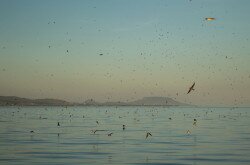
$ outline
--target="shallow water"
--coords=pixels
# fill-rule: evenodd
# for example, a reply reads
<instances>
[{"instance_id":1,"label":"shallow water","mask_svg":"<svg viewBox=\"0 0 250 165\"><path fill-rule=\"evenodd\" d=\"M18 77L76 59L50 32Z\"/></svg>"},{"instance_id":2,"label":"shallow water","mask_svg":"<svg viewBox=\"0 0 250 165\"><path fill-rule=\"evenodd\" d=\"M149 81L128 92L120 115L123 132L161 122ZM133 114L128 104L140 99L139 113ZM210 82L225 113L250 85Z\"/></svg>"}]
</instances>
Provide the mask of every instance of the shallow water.
<instances>
[{"instance_id":1,"label":"shallow water","mask_svg":"<svg viewBox=\"0 0 250 165\"><path fill-rule=\"evenodd\" d=\"M77 164L171 164L175 165L190 164L250 164L250 108L191 108L169 107L58 107L0 107L0 164L16 164L20 165L35 164ZM146 138L146 132L150 132L153 135ZM197 119L196 125L193 125L194 118ZM124 131L122 128L123 124L127 126ZM112 137L106 134L113 132ZM100 130L94 134L92 130ZM187 130L190 130L191 134L187 134ZM61 126L56 126L58 121Z\"/></svg>"}]
</instances>

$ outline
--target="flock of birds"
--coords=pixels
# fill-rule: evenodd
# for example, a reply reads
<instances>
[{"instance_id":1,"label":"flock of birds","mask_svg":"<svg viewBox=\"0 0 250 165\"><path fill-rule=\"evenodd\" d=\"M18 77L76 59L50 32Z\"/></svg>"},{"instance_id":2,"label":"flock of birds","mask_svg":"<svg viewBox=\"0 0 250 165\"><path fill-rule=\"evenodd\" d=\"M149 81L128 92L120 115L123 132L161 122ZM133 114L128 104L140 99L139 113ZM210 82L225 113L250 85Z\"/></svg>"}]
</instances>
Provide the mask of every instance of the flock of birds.
<instances>
[{"instance_id":1,"label":"flock of birds","mask_svg":"<svg viewBox=\"0 0 250 165\"><path fill-rule=\"evenodd\" d=\"M187 93L188 94L192 91L194 90L195 82L194 82L190 88L189 86L189 89ZM95 129L97 130L92 130L90 131L94 134L99 131L104 131L106 130L101 130ZM150 136L152 136L151 132L146 132L146 139ZM198 119L194 119L193 125L196 126L197 120ZM123 124L122 127L123 131L124 129L125 131L126 125ZM186 132L188 135L192 133L191 132L190 130L186 130L188 131ZM106 135L111 136L112 136L113 132L111 132ZM60 127L60 123L58 122L57 121L57 126ZM100 125L99 124L99 121L96 120L96 124ZM34 133L33 129L32 131L31 129L30 133ZM169 119L170 120L172 120L171 116ZM84 119L84 114L83 117ZM70 116L71 118L71 115ZM120 116L119 117L120 119Z\"/></svg>"},{"instance_id":2,"label":"flock of birds","mask_svg":"<svg viewBox=\"0 0 250 165\"><path fill-rule=\"evenodd\" d=\"M91 130L92 133L95 134L99 131L105 131L107 130L103 130L99 129L101 130L95 129L97 130ZM153 136L151 132L146 132L146 136L145 138L146 140L149 136ZM193 125L196 126L197 120L198 119L194 119ZM187 129L186 134L190 135L192 133L190 132L192 131L188 130ZM111 136L113 136L111 135L115 133L111 132L106 135ZM125 129L125 125L122 125L123 132ZM58 121L57 124L58 128L60 125L60 124ZM31 129L30 133L34 133L33 129L32 131ZM168 118L171 120L172 120L172 118ZM97 122L99 123L98 120ZM58 135L59 137L59 134Z\"/></svg>"},{"instance_id":3,"label":"flock of birds","mask_svg":"<svg viewBox=\"0 0 250 165\"><path fill-rule=\"evenodd\" d=\"M195 82L189 87L189 89L187 93L188 94L192 91L194 90ZM94 134L99 131L104 131L106 130L101 130L95 129L97 130L92 130L90 131ZM150 136L152 136L151 132L146 132L146 139ZM197 120L198 119L194 119L193 125L196 126ZM122 127L123 131L124 130L126 129L126 125L123 124ZM186 132L188 135L192 133L191 132L190 130L186 130L188 131ZM113 132L111 132L106 135L111 136L112 136ZM60 122L57 122L57 126L60 127ZM99 121L96 120L96 124L99 125ZM43 119L48 119L46 118L42 118L41 116L38 118ZM31 129L30 133L34 133L33 129L32 131ZM169 119L170 120L172 120L171 116ZM70 113L70 117L72 116ZM83 114L83 118L85 117ZM119 118L121 118L120 115ZM18 109L20 109L19 107Z\"/></svg>"}]
</instances>

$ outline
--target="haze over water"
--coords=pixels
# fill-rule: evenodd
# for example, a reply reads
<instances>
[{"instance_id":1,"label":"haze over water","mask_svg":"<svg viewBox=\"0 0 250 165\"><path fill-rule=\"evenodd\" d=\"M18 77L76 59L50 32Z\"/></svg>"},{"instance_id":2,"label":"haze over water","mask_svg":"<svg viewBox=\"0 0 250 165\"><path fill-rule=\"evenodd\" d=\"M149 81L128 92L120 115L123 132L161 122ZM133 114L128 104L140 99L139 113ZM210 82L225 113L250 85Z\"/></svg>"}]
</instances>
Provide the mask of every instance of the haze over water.
<instances>
[{"instance_id":1,"label":"haze over water","mask_svg":"<svg viewBox=\"0 0 250 165\"><path fill-rule=\"evenodd\" d=\"M249 108L197 108L165 107L127 107L70 107L66 108L58 107L23 107L18 109L17 107L0 107L0 164L16 164L20 165L39 164L49 165L62 164L152 164L163 164L186 165L200 164L207 165L211 164L222 165L237 164L246 165L250 163L250 136L249 127L250 121ZM153 135L146 138L146 132L150 132ZM196 125L193 125L193 119L197 119ZM122 125L126 125L125 130L122 129ZM95 133L91 130L100 130ZM61 126L56 126L58 121ZM112 136L107 135L112 132ZM189 135L187 129L191 132Z\"/></svg>"},{"instance_id":2,"label":"haze over water","mask_svg":"<svg viewBox=\"0 0 250 165\"><path fill-rule=\"evenodd\" d=\"M0 0L0 106L0 132L0 164L26 165L37 164L43 165L74 164L141 164L206 165L215 164L221 165L250 164L250 118L249 114L250 100L250 20L250 0L244 0L108 0ZM142 103L140 105L165 105L163 106L85 106L89 105L129 105L126 103ZM61 105L59 106L35 106L33 105ZM146 99L151 104L144 104ZM84 105L82 106L65 106L67 105ZM172 105L186 105L184 107Z\"/></svg>"}]
</instances>

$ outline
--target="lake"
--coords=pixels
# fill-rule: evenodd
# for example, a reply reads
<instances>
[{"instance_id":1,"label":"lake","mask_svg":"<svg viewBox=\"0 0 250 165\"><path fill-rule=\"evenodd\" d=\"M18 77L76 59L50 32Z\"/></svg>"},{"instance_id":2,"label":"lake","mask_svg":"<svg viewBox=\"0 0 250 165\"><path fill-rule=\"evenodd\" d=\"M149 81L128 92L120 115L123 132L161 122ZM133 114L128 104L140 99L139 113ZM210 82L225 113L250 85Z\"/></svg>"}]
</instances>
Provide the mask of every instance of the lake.
<instances>
[{"instance_id":1,"label":"lake","mask_svg":"<svg viewBox=\"0 0 250 165\"><path fill-rule=\"evenodd\" d=\"M141 106L95 107L88 106L76 107L31 107L0 107L0 164L16 164L20 165L39 164L49 165L62 164L139 164L150 164L185 165L216 164L221 165L250 164L250 108L208 108L186 107L145 107ZM146 137L147 132L151 133L151 136Z\"/></svg>"}]
</instances>

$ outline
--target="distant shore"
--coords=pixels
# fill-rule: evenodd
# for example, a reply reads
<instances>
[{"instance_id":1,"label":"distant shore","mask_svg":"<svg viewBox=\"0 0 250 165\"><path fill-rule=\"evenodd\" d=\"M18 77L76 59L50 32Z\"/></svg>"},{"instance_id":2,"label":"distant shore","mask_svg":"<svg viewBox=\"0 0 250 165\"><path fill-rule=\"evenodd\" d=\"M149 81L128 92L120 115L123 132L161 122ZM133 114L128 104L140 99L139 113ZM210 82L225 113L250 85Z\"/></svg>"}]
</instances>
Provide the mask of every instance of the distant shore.
<instances>
[{"instance_id":1,"label":"distant shore","mask_svg":"<svg viewBox=\"0 0 250 165\"><path fill-rule=\"evenodd\" d=\"M183 103L176 101L171 98L167 97L145 97L141 99L129 102L107 102L101 103L97 102L93 99L89 99L81 103L75 103L57 99L30 99L13 96L0 96L0 106L192 106L189 104Z\"/></svg>"}]
</instances>

